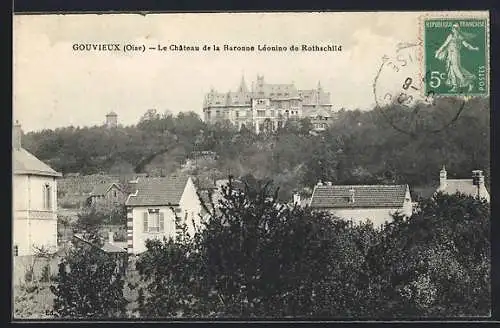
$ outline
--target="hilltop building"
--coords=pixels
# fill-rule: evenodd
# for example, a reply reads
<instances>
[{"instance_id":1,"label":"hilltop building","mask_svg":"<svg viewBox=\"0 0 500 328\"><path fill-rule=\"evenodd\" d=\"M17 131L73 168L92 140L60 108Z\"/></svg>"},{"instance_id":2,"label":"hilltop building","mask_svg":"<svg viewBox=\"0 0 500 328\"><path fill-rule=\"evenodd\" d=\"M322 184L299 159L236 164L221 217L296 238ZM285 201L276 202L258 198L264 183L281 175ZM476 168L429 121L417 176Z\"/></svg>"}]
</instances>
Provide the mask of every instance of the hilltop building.
<instances>
[{"instance_id":1,"label":"hilltop building","mask_svg":"<svg viewBox=\"0 0 500 328\"><path fill-rule=\"evenodd\" d=\"M116 128L118 125L118 116L113 110L106 115L106 127L111 128Z\"/></svg>"},{"instance_id":2,"label":"hilltop building","mask_svg":"<svg viewBox=\"0 0 500 328\"><path fill-rule=\"evenodd\" d=\"M447 179L447 172L444 165L440 172L440 184L436 191L437 192L442 192L449 195L459 193L474 197L482 198L489 202L490 202L490 196L485 184L483 172L480 170L476 170L472 171L472 179Z\"/></svg>"},{"instance_id":3,"label":"hilltop building","mask_svg":"<svg viewBox=\"0 0 500 328\"><path fill-rule=\"evenodd\" d=\"M273 131L285 125L287 120L296 120L307 117L322 121L313 123L318 130L325 129L330 120L323 118L332 116L332 107L330 93L324 90L319 81L316 89L304 90L298 90L293 83L289 84L269 84L264 81L264 76L257 76L257 80L249 90L243 76L237 90L224 93L218 92L213 89L205 96L203 107L204 119L206 123L215 123L221 121L228 120L240 129L244 126L251 128L257 133L265 131Z\"/></svg>"},{"instance_id":4,"label":"hilltop building","mask_svg":"<svg viewBox=\"0 0 500 328\"><path fill-rule=\"evenodd\" d=\"M36 248L43 248L55 252L58 246L57 233L57 178L63 175L54 170L23 148L21 143L22 133L21 126L17 121L13 128L13 200L14 204L13 223L13 240L14 256L27 256L36 254Z\"/></svg>"}]
</instances>

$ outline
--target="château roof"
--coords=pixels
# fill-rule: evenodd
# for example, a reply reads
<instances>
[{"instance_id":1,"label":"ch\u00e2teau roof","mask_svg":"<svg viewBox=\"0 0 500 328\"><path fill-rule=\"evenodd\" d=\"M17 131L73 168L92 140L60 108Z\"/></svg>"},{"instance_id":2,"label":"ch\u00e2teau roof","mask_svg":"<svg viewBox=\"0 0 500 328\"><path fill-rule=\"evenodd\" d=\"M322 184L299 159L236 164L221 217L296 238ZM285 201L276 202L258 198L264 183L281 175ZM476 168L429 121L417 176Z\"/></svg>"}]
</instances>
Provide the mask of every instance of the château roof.
<instances>
[{"instance_id":1,"label":"ch\u00e2teau roof","mask_svg":"<svg viewBox=\"0 0 500 328\"><path fill-rule=\"evenodd\" d=\"M248 90L243 77L236 92L231 91L227 92L217 92L212 89L206 96L204 102L204 106L210 106L214 105L223 107L224 106L241 106L250 105L250 100L253 98L268 98L277 100L294 99L300 99L302 96L302 101L303 105L330 104L330 93L322 91L320 83L318 85L318 89L304 90L298 90L294 83L276 84L265 83L262 79L262 84L253 84L252 90Z\"/></svg>"},{"instance_id":2,"label":"ch\u00e2teau roof","mask_svg":"<svg viewBox=\"0 0 500 328\"><path fill-rule=\"evenodd\" d=\"M51 176L58 177L62 176L62 174L54 170L46 164L41 161L32 154L23 148L13 148L12 152L13 160L13 170L14 174L18 175L25 174L44 176Z\"/></svg>"},{"instance_id":3,"label":"ch\u00e2teau roof","mask_svg":"<svg viewBox=\"0 0 500 328\"><path fill-rule=\"evenodd\" d=\"M315 187L311 200L311 207L320 208L397 208L402 207L405 200L406 192L408 189L408 185L325 185ZM354 190L354 202L350 201L351 190Z\"/></svg>"},{"instance_id":4,"label":"ch\u00e2teau roof","mask_svg":"<svg viewBox=\"0 0 500 328\"><path fill-rule=\"evenodd\" d=\"M118 116L117 113L116 113L113 111L109 112L106 116Z\"/></svg>"}]
</instances>

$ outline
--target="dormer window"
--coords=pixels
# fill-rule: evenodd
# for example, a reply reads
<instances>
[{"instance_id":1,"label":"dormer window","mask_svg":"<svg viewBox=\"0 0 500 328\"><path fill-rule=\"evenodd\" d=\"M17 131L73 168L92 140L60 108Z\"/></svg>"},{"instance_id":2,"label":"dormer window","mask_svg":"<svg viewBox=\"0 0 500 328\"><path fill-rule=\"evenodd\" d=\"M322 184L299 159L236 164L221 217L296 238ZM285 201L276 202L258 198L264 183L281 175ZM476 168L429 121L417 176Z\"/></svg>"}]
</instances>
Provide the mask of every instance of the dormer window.
<instances>
[{"instance_id":1,"label":"dormer window","mask_svg":"<svg viewBox=\"0 0 500 328\"><path fill-rule=\"evenodd\" d=\"M50 210L52 207L52 202L51 187L49 184L45 184L43 187L43 208L46 210Z\"/></svg>"}]
</instances>

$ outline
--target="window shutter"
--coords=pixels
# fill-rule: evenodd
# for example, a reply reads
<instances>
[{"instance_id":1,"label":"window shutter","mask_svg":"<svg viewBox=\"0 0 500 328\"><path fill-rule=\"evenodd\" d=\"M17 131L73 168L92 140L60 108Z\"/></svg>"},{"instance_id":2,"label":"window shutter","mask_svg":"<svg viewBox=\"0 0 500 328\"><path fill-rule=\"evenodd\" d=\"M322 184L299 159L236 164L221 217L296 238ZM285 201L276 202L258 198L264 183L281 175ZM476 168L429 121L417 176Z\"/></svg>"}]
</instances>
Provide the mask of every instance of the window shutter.
<instances>
[{"instance_id":1,"label":"window shutter","mask_svg":"<svg viewBox=\"0 0 500 328\"><path fill-rule=\"evenodd\" d=\"M143 214L143 222L144 232L148 232L148 214L149 213L145 212Z\"/></svg>"},{"instance_id":2,"label":"window shutter","mask_svg":"<svg viewBox=\"0 0 500 328\"><path fill-rule=\"evenodd\" d=\"M47 206L46 205L46 187L47 186L43 185L42 190L43 203L43 207L45 210Z\"/></svg>"},{"instance_id":3,"label":"window shutter","mask_svg":"<svg viewBox=\"0 0 500 328\"><path fill-rule=\"evenodd\" d=\"M159 228L160 232L164 232L164 214L165 213L161 212L159 214Z\"/></svg>"}]
</instances>

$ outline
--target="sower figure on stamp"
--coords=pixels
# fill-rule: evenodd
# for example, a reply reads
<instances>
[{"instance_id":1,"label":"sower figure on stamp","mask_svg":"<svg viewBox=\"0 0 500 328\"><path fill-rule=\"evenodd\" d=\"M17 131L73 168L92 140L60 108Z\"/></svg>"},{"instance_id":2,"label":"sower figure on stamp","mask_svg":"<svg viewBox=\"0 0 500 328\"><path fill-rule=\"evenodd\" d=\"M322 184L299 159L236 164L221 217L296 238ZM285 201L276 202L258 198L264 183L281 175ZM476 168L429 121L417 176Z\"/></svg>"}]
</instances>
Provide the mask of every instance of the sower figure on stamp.
<instances>
[{"instance_id":1,"label":"sower figure on stamp","mask_svg":"<svg viewBox=\"0 0 500 328\"><path fill-rule=\"evenodd\" d=\"M468 87L469 92L473 90L475 76L464 68L461 64L461 57L460 52L462 45L471 50L478 51L479 48L473 46L466 41L466 39L471 39L474 35L460 31L458 23L452 26L452 32L448 36L446 40L440 48L436 51L435 56L437 59L446 61L446 70L447 76L446 85L451 86L450 91L456 91L457 88L461 88Z\"/></svg>"}]
</instances>

